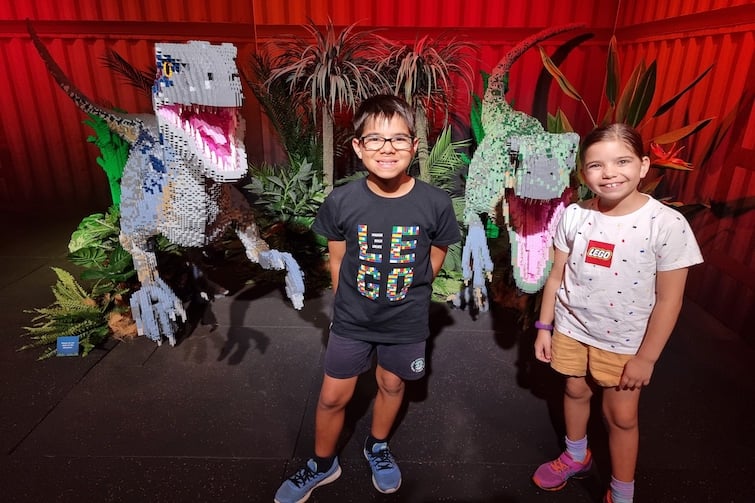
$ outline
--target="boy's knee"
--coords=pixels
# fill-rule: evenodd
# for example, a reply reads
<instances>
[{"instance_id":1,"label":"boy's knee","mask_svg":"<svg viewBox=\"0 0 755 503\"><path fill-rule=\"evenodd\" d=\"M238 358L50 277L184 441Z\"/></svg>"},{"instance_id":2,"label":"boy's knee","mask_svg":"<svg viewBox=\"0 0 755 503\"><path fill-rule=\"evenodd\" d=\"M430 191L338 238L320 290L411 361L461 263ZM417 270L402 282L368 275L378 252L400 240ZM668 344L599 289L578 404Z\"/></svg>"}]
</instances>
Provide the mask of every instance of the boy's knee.
<instances>
[{"instance_id":1,"label":"boy's knee","mask_svg":"<svg viewBox=\"0 0 755 503\"><path fill-rule=\"evenodd\" d=\"M318 408L325 410L336 410L344 408L350 400L353 394L353 388L349 387L334 387L324 385L321 390L318 400Z\"/></svg>"},{"instance_id":2,"label":"boy's knee","mask_svg":"<svg viewBox=\"0 0 755 503\"><path fill-rule=\"evenodd\" d=\"M347 397L336 395L322 394L322 392L318 400L318 408L323 410L332 411L341 409L345 407L349 401L349 397Z\"/></svg>"},{"instance_id":3,"label":"boy's knee","mask_svg":"<svg viewBox=\"0 0 755 503\"><path fill-rule=\"evenodd\" d=\"M377 384L380 390L385 393L391 395L397 395L403 392L405 384L401 378L394 374L387 371L382 371L376 375Z\"/></svg>"}]
</instances>

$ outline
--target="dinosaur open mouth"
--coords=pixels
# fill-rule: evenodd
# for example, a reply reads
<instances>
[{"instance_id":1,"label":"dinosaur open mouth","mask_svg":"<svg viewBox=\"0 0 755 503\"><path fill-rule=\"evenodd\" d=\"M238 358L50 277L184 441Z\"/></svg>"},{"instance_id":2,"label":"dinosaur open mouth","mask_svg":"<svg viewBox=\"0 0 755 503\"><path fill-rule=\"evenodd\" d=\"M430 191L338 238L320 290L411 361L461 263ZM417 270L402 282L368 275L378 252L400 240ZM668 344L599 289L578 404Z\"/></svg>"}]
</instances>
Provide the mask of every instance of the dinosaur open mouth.
<instances>
[{"instance_id":1,"label":"dinosaur open mouth","mask_svg":"<svg viewBox=\"0 0 755 503\"><path fill-rule=\"evenodd\" d=\"M238 131L240 122L237 108L225 107L170 105L163 105L157 111L161 119L184 132L190 148L195 153L211 164L214 169L221 172L234 171L241 169L246 169L245 162L239 154L239 150L243 148L242 138L243 132Z\"/></svg>"},{"instance_id":2,"label":"dinosaur open mouth","mask_svg":"<svg viewBox=\"0 0 755 503\"><path fill-rule=\"evenodd\" d=\"M550 270L550 251L558 222L571 199L572 189L566 188L561 197L548 200L540 200L517 197L512 189L507 189L503 207L504 218L509 229L509 236L512 249L512 260L513 272L518 288L527 293L537 293L543 286Z\"/></svg>"}]
</instances>

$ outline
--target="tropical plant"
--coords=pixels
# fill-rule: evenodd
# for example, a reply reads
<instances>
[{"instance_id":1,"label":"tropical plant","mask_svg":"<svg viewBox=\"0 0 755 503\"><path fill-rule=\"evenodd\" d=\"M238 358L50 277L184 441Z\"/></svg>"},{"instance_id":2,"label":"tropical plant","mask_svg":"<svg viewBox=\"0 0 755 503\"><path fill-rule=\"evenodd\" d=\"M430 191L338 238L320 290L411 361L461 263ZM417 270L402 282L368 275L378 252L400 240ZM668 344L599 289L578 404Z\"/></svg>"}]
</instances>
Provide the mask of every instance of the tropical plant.
<instances>
[{"instance_id":1,"label":"tropical plant","mask_svg":"<svg viewBox=\"0 0 755 503\"><path fill-rule=\"evenodd\" d=\"M319 174L313 170L311 163L304 159L298 162L292 158L288 166L280 166L264 164L258 167L250 167L251 182L243 187L256 197L254 202L266 214L279 222L289 223L307 228L311 226L318 210L325 198L325 192Z\"/></svg>"},{"instance_id":2,"label":"tropical plant","mask_svg":"<svg viewBox=\"0 0 755 503\"><path fill-rule=\"evenodd\" d=\"M274 67L288 63L275 57L269 51L265 51L252 55L250 60L251 78L245 77L249 86L265 112L273 128L279 136L282 146L290 158L312 160L314 165L322 166L322 144L319 140L316 126L313 115L309 112L307 100L302 101L303 95L290 93L290 84L281 79L270 79Z\"/></svg>"},{"instance_id":3,"label":"tropical plant","mask_svg":"<svg viewBox=\"0 0 755 503\"><path fill-rule=\"evenodd\" d=\"M93 295L97 296L120 290L119 284L123 284L133 279L136 274L131 256L121 245L119 241L119 210L113 205L106 214L93 214L84 218L72 235L69 245L69 252L68 259L75 264L85 269L81 274L81 279L95 281L91 291ZM120 293L128 292L127 288Z\"/></svg>"},{"instance_id":4,"label":"tropical plant","mask_svg":"<svg viewBox=\"0 0 755 503\"><path fill-rule=\"evenodd\" d=\"M330 19L323 34L311 20L304 27L311 37L309 41L294 35L281 36L266 49L271 54L276 54L269 77L265 83L270 89L281 81L288 85L293 103L301 103L305 99L309 101L311 110L316 123L318 112L322 123L323 177L326 193L334 186L334 117L336 113L345 110L354 111L361 100L386 88L386 82L375 67L375 42L371 31L356 31L355 24L350 25L337 35Z\"/></svg>"},{"instance_id":5,"label":"tropical plant","mask_svg":"<svg viewBox=\"0 0 755 503\"><path fill-rule=\"evenodd\" d=\"M439 111L443 113L443 128L448 124L448 111L452 106L454 94L453 76L458 76L466 86L468 93L472 88L472 70L467 60L465 51L471 50L472 44L444 36L433 38L426 35L415 40L413 45L398 43L382 37L378 37L384 45L387 55L379 62L378 70L387 74L393 93L404 98L414 108L417 134L419 141L418 157L419 165L419 179L430 183L429 164L428 160L429 152L430 115Z\"/></svg>"},{"instance_id":6,"label":"tropical plant","mask_svg":"<svg viewBox=\"0 0 755 503\"><path fill-rule=\"evenodd\" d=\"M484 128L482 124L482 98L478 95L474 93L472 95L472 104L470 110L470 128L473 134L474 141L475 145L479 145L484 138L485 134ZM483 87L483 93L487 90L490 74L482 70L481 72ZM502 87L504 94L508 91L508 75L503 77Z\"/></svg>"},{"instance_id":7,"label":"tropical plant","mask_svg":"<svg viewBox=\"0 0 755 503\"><path fill-rule=\"evenodd\" d=\"M114 309L119 309L120 300L118 296L108 295L95 300L96 296L82 288L70 272L53 266L53 270L57 276L57 283L51 288L56 300L46 308L37 308L27 312L37 314L32 320L34 324L29 327L23 327L32 341L18 349L23 350L45 346L54 345L45 350L38 359L45 359L57 354L56 338L63 336L78 336L82 356L86 356L96 345L105 341L110 334L107 313Z\"/></svg>"},{"instance_id":8,"label":"tropical plant","mask_svg":"<svg viewBox=\"0 0 755 503\"><path fill-rule=\"evenodd\" d=\"M456 218L460 228L463 232L462 222L464 211L463 182L462 171L469 163L469 158L464 152L471 144L471 139L452 141L451 126L446 126L439 135L428 157L427 165L430 183L445 190L451 197ZM460 242L450 246L441 269L433 282L433 295L439 300L446 301L451 297L458 294L463 287L462 260L462 246Z\"/></svg>"},{"instance_id":9,"label":"tropical plant","mask_svg":"<svg viewBox=\"0 0 755 503\"><path fill-rule=\"evenodd\" d=\"M713 66L712 64L671 98L661 104L648 119L647 115L655 95L657 72L657 64L654 60L648 65L643 58L635 68L622 89L619 83L620 72L616 38L612 37L609 43L605 77L605 93L607 101L607 108L600 123L602 125L618 122L624 122L641 131L655 119L667 113L687 93L709 73ZM714 118L710 117L677 128L651 138L648 143L658 155L653 158L655 167L688 170L692 165L677 158L678 151L675 144L697 133L707 126ZM541 46L540 53L544 68L552 75L566 95L580 102L586 110L594 127L598 125L583 98L548 56ZM551 131L573 130L564 113L559 109L555 116L548 115L548 126ZM674 144L667 153L660 145Z\"/></svg>"},{"instance_id":10,"label":"tropical plant","mask_svg":"<svg viewBox=\"0 0 755 503\"><path fill-rule=\"evenodd\" d=\"M641 190L681 209L685 206L706 207L710 202L675 202L672 195L662 193L660 188L666 176L664 171L669 169L680 174L695 169L704 169L728 135L735 120L739 115L749 109L746 104L751 97L744 95L722 119L711 117L689 123L665 133L657 134L647 142L652 165L656 170L656 176L649 176L644 180ZM712 70L713 64L709 66L673 96L659 105L651 116L647 116L655 94L657 67L655 60L648 65L642 59L621 89L618 77L620 73L616 40L613 36L609 43L606 69L605 90L608 104L601 123L626 122L641 131L655 119L667 113ZM575 88L541 49L541 57L545 68L556 80L566 95L581 102L587 110L586 104ZM572 131L571 125L563 112L559 109L555 116L548 115L548 129L552 131ZM704 144L696 144L697 134L711 123L715 123L715 129ZM583 184L579 186L579 199L592 196ZM687 161L682 158L682 150L686 150ZM728 203L717 203L726 207Z\"/></svg>"}]
</instances>

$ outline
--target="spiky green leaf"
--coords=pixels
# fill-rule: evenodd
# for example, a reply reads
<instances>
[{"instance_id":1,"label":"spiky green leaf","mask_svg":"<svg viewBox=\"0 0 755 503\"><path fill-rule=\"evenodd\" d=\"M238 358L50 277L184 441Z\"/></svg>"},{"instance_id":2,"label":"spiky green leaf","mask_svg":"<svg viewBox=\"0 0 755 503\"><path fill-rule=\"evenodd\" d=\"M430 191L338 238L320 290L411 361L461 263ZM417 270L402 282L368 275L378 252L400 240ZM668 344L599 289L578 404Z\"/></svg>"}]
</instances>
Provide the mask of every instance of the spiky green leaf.
<instances>
[{"instance_id":1,"label":"spiky green leaf","mask_svg":"<svg viewBox=\"0 0 755 503\"><path fill-rule=\"evenodd\" d=\"M622 91L615 109L611 121L622 122L626 122L626 118L630 105L633 100L639 80L645 72L645 63L643 59L634 69Z\"/></svg>"},{"instance_id":2,"label":"spiky green leaf","mask_svg":"<svg viewBox=\"0 0 755 503\"><path fill-rule=\"evenodd\" d=\"M616 37L612 36L609 42L606 70L606 80L605 84L606 90L606 96L611 108L615 107L619 89L619 61Z\"/></svg>"},{"instance_id":3,"label":"spiky green leaf","mask_svg":"<svg viewBox=\"0 0 755 503\"><path fill-rule=\"evenodd\" d=\"M668 111L678 102L680 98L690 90L706 75L710 72L714 65L711 65L699 75L689 84L683 89L673 97L669 100L662 104L654 114L653 117L658 117L662 115Z\"/></svg>"},{"instance_id":4,"label":"spiky green leaf","mask_svg":"<svg viewBox=\"0 0 755 503\"><path fill-rule=\"evenodd\" d=\"M697 122L660 135L653 138L652 141L660 145L664 145L677 142L698 132L708 125L713 119L712 117L701 120Z\"/></svg>"},{"instance_id":5,"label":"spiky green leaf","mask_svg":"<svg viewBox=\"0 0 755 503\"><path fill-rule=\"evenodd\" d=\"M568 96L578 101L583 102L583 100L579 93L563 74L550 58L542 47L538 46L542 62L547 71L550 73L559 85L563 92Z\"/></svg>"},{"instance_id":6,"label":"spiky green leaf","mask_svg":"<svg viewBox=\"0 0 755 503\"><path fill-rule=\"evenodd\" d=\"M633 95L628 107L625 119L626 123L634 127L636 127L644 118L653 99L655 91L657 66L654 60L639 79Z\"/></svg>"}]
</instances>

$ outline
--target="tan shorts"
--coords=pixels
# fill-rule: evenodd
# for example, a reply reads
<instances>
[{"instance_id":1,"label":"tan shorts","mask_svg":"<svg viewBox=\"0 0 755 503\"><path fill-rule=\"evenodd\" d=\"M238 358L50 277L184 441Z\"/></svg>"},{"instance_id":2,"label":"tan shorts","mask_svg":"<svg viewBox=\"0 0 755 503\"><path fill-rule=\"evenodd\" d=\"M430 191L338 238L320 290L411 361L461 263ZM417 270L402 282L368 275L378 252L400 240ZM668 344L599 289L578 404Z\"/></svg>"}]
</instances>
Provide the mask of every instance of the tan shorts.
<instances>
[{"instance_id":1,"label":"tan shorts","mask_svg":"<svg viewBox=\"0 0 755 503\"><path fill-rule=\"evenodd\" d=\"M588 373L599 386L606 387L613 387L618 386L626 363L635 355L620 354L614 353L588 345L565 335L555 330L552 337L551 356L551 367L558 372L567 376L580 377L585 377Z\"/></svg>"}]
</instances>

